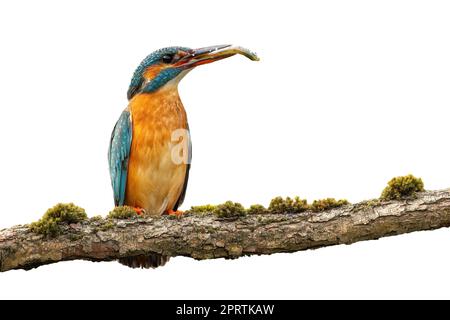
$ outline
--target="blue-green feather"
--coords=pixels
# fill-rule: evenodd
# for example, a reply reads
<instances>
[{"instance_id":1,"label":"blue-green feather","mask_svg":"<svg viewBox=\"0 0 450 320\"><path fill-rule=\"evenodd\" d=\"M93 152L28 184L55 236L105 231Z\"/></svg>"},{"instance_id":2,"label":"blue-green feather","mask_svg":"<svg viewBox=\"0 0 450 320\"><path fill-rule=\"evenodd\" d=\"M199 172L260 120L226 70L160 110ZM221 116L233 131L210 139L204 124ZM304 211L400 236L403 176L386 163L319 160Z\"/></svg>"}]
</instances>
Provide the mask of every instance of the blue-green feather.
<instances>
[{"instance_id":1,"label":"blue-green feather","mask_svg":"<svg viewBox=\"0 0 450 320\"><path fill-rule=\"evenodd\" d=\"M147 93L153 92L164 85L168 82L173 79L182 72L182 70L177 68L169 68L161 71L155 78L150 81L143 87L142 92Z\"/></svg>"},{"instance_id":2,"label":"blue-green feather","mask_svg":"<svg viewBox=\"0 0 450 320\"><path fill-rule=\"evenodd\" d=\"M127 180L128 164L131 146L132 136L132 126L130 113L128 110L124 110L118 120L112 132L108 154L110 176L113 189L115 206L124 205L125 199L126 184Z\"/></svg>"},{"instance_id":3,"label":"blue-green feather","mask_svg":"<svg viewBox=\"0 0 450 320\"><path fill-rule=\"evenodd\" d=\"M143 89L143 83L144 81L143 74L148 67L155 64L160 63L163 56L167 54L175 54L179 51L188 51L192 49L185 47L176 46L174 47L169 47L160 49L155 51L147 56L136 69L133 75L128 91L127 96L129 100L139 91ZM178 75L180 71L175 69L171 69L172 71L167 71L156 81L152 84L147 85L146 92L150 92L155 90L166 83L171 79Z\"/></svg>"}]
</instances>

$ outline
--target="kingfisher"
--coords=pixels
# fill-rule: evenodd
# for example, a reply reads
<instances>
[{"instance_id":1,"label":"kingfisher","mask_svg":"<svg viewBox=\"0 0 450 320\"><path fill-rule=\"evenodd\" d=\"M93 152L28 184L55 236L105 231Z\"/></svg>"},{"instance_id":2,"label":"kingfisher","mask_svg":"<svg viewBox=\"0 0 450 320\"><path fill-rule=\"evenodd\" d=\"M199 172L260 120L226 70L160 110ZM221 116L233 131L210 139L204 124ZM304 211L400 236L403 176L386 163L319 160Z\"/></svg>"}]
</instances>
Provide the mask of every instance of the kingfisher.
<instances>
[{"instance_id":1,"label":"kingfisher","mask_svg":"<svg viewBox=\"0 0 450 320\"><path fill-rule=\"evenodd\" d=\"M178 92L178 84L185 75L196 67L240 54L254 61L260 60L256 54L242 47L227 45L220 45L194 49L178 46L163 48L153 52L142 61L133 74L127 93L128 105L121 114L112 132L108 154L110 176L116 206L132 206L138 215L155 216L166 214L178 216L183 213L179 209L185 197L188 182L192 150L187 116ZM156 253L149 255L142 255L119 259L119 262L130 267L152 268L163 265L168 261L168 257Z\"/></svg>"}]
</instances>

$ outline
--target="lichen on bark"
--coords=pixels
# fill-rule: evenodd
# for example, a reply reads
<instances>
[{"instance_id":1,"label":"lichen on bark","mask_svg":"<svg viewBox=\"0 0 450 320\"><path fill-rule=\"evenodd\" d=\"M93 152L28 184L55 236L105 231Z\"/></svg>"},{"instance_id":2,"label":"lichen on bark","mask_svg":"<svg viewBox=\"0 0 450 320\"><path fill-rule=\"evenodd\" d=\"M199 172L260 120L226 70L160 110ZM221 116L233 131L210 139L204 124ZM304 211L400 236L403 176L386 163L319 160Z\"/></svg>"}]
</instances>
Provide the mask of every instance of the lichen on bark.
<instances>
[{"instance_id":1,"label":"lichen on bark","mask_svg":"<svg viewBox=\"0 0 450 320\"><path fill-rule=\"evenodd\" d=\"M188 256L196 259L235 258L246 255L259 254L271 254L281 252L292 252L332 245L345 244L415 231L433 229L450 226L450 190L419 192L412 198L384 201L379 200L354 204L350 204L317 212L310 211L251 214L240 216L222 217L212 214L197 215L188 214L180 218L166 217L148 217L124 220L116 219L84 219L80 221L60 224L60 232L52 238L33 232L27 224L0 230L0 271L15 269L28 269L54 262L80 259L94 261L108 261L120 258L149 253L158 253L169 256Z\"/></svg>"}]
</instances>

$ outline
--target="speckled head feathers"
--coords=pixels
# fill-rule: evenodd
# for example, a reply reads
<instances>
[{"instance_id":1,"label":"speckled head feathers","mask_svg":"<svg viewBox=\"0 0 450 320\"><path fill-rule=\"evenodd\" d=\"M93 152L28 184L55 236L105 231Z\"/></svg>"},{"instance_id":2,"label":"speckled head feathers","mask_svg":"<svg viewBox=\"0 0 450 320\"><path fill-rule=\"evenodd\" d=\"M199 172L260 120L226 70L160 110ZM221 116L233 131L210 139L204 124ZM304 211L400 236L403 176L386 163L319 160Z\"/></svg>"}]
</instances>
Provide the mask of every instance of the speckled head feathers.
<instances>
[{"instance_id":1,"label":"speckled head feathers","mask_svg":"<svg viewBox=\"0 0 450 320\"><path fill-rule=\"evenodd\" d=\"M142 89L145 81L144 74L147 69L151 66L163 63L163 58L166 56L171 56L175 55L180 51L184 52L188 52L192 49L186 47L174 46L160 49L153 52L146 57L140 64L136 69L133 75L128 91L127 96L130 100L138 91ZM164 83L164 79L154 85L155 88L157 84L162 85L181 72L175 69L170 72L166 71L166 77L162 77L167 79ZM168 70L173 70L171 69L165 69Z\"/></svg>"}]
</instances>

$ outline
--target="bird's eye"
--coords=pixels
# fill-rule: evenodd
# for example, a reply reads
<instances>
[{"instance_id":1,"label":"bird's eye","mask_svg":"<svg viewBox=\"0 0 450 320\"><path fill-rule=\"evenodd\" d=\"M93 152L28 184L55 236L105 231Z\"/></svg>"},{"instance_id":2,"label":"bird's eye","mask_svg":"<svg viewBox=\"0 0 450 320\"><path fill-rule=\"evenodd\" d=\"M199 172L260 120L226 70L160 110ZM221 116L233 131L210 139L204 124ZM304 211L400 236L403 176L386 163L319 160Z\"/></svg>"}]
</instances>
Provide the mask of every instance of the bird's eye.
<instances>
[{"instance_id":1,"label":"bird's eye","mask_svg":"<svg viewBox=\"0 0 450 320\"><path fill-rule=\"evenodd\" d=\"M174 56L170 54L167 54L162 57L162 61L165 63L171 63L174 57Z\"/></svg>"}]
</instances>

